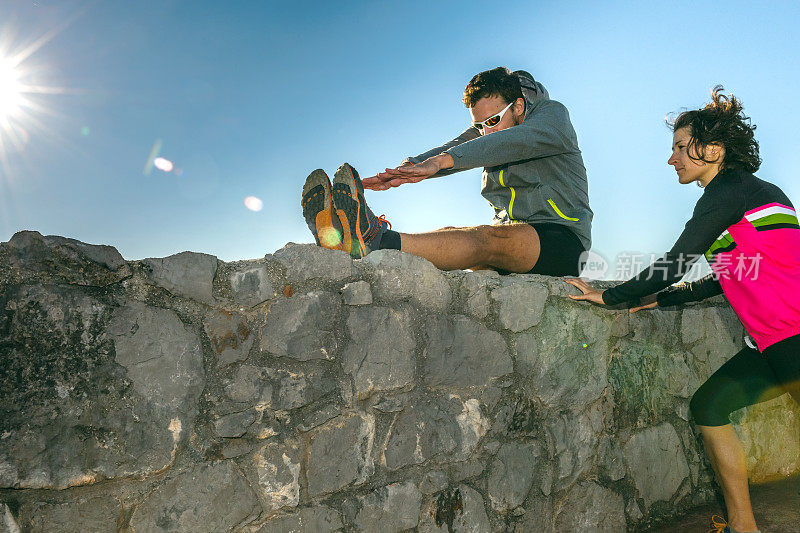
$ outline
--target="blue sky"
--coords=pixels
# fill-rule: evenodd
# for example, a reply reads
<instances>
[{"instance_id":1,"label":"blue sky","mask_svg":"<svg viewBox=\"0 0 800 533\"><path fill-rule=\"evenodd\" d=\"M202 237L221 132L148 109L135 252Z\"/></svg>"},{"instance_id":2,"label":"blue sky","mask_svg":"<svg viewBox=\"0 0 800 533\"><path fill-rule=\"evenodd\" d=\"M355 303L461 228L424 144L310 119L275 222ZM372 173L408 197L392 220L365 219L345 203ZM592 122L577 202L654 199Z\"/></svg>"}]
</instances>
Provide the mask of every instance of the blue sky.
<instances>
[{"instance_id":1,"label":"blue sky","mask_svg":"<svg viewBox=\"0 0 800 533\"><path fill-rule=\"evenodd\" d=\"M260 257L290 242L313 242L300 213L300 189L307 174L319 167L331 173L346 160L366 176L452 138L468 124L469 115L460 100L464 86L476 72L501 65L530 71L570 111L587 167L594 218L593 250L612 260L620 252L662 253L674 243L702 190L680 185L667 161L672 137L663 122L666 113L702 106L714 84L721 83L740 97L756 125L764 163L758 175L781 186L795 202L800 201L797 92L800 45L794 36L800 9L798 2L678 2L655 6L649 2L231 2L164 0L158 2L5 0L0 1L0 43L7 55L50 33L54 35L24 61L25 83L57 88L56 94L29 94L38 107L11 124L26 141L10 148L6 131L5 165L0 168L0 242L23 228L116 246L127 259L168 255L185 250L201 251L228 260ZM446 226L490 223L492 211L480 195L480 169L382 192L367 192L367 201L400 231L419 232ZM161 153L184 172L142 172L155 140L161 139ZM261 212L248 211L242 201L251 194L265 201Z\"/></svg>"}]
</instances>

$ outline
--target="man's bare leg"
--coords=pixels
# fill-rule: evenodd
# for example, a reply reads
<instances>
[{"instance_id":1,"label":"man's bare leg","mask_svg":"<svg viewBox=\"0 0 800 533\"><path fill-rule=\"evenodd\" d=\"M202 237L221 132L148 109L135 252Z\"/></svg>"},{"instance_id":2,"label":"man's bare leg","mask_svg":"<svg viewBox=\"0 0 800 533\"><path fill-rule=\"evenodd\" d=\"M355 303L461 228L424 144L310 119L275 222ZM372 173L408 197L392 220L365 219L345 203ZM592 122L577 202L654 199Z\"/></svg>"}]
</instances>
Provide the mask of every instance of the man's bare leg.
<instances>
[{"instance_id":1,"label":"man's bare leg","mask_svg":"<svg viewBox=\"0 0 800 533\"><path fill-rule=\"evenodd\" d=\"M492 267L514 272L527 272L537 263L540 253L540 241L536 230L528 224L513 224L497 226L481 226L466 228L444 228L435 232L416 234L401 233L401 250L424 258L432 262L438 269L449 270L485 267Z\"/></svg>"},{"instance_id":2,"label":"man's bare leg","mask_svg":"<svg viewBox=\"0 0 800 533\"><path fill-rule=\"evenodd\" d=\"M723 492L727 510L729 523L736 531L749 532L758 530L753 514L750 498L745 455L737 435L732 425L728 424L721 426L698 426L703 434L706 451Z\"/></svg>"}]
</instances>

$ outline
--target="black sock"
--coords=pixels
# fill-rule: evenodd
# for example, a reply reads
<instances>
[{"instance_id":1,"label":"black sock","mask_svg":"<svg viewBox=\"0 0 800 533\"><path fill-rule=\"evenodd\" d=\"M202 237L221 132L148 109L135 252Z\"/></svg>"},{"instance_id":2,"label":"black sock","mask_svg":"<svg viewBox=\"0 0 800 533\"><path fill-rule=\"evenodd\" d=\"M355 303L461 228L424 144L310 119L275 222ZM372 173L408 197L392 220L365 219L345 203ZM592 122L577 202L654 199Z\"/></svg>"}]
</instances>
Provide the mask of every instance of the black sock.
<instances>
[{"instance_id":1,"label":"black sock","mask_svg":"<svg viewBox=\"0 0 800 533\"><path fill-rule=\"evenodd\" d=\"M382 235L380 243L380 249L392 249L401 250L401 236L398 232L391 230L386 230L384 234Z\"/></svg>"}]
</instances>

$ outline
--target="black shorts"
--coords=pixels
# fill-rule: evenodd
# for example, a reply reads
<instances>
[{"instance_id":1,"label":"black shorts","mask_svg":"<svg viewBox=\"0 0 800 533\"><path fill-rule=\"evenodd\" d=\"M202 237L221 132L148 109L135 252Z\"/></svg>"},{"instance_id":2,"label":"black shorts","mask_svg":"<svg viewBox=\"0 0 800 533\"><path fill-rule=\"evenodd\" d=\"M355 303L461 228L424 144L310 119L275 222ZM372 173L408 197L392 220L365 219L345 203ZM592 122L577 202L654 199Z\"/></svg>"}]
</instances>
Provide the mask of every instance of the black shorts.
<instances>
[{"instance_id":1,"label":"black shorts","mask_svg":"<svg viewBox=\"0 0 800 533\"><path fill-rule=\"evenodd\" d=\"M580 256L585 250L579 238L569 229L564 225L552 223L529 223L537 231L540 241L540 254L536 264L528 273L556 276L578 276L580 272ZM497 268L499 273L504 274L511 273Z\"/></svg>"}]
</instances>

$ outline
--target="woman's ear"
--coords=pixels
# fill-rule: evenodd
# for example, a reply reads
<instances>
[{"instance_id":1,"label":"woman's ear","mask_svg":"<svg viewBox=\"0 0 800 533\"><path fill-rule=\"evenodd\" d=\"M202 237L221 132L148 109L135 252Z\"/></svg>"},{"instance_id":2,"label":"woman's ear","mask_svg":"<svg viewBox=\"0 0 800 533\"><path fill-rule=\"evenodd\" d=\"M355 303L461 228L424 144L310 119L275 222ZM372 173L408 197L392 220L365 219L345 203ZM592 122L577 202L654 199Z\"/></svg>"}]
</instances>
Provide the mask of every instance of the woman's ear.
<instances>
[{"instance_id":1,"label":"woman's ear","mask_svg":"<svg viewBox=\"0 0 800 533\"><path fill-rule=\"evenodd\" d=\"M706 159L711 162L716 163L722 163L724 159L725 151L724 146L719 143L712 143L706 146Z\"/></svg>"}]
</instances>

